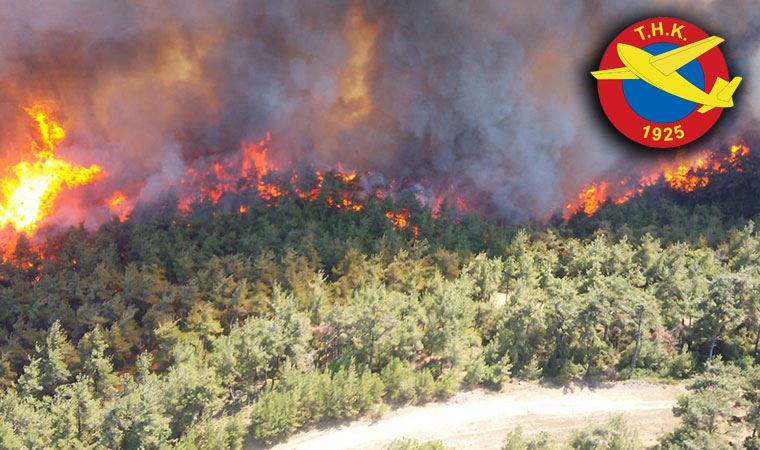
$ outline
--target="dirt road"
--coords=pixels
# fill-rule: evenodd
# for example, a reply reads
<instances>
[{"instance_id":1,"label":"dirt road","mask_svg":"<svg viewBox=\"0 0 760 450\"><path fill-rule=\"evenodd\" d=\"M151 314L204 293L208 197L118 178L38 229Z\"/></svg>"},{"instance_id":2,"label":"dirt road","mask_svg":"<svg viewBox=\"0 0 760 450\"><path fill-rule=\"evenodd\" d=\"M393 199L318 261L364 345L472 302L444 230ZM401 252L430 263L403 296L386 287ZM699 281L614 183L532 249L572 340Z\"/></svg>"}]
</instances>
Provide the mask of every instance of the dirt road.
<instances>
[{"instance_id":1,"label":"dirt road","mask_svg":"<svg viewBox=\"0 0 760 450\"><path fill-rule=\"evenodd\" d=\"M555 388L522 383L510 385L502 393L491 393L480 391L461 393L446 402L400 408L389 413L375 423L366 418L342 426L303 432L274 448L279 449L381 449L396 439L406 437L421 440L441 440L445 445L460 449L498 449L509 431L521 424L526 435L534 435L542 431L548 432L561 442L575 430L605 420L614 415L622 415L638 432L644 444L654 443L659 436L673 429L678 423L671 411L678 396L685 392L683 387L641 383L624 383L608 384L595 387L579 386Z\"/></svg>"}]
</instances>

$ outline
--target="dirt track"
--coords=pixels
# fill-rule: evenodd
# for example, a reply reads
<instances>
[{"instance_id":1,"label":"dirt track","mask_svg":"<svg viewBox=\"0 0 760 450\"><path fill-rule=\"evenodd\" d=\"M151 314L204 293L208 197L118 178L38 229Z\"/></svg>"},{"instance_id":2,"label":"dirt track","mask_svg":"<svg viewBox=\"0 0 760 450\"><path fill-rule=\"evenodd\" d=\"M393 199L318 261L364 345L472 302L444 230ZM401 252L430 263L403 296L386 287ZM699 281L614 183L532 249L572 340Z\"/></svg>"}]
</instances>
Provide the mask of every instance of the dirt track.
<instances>
[{"instance_id":1,"label":"dirt track","mask_svg":"<svg viewBox=\"0 0 760 450\"><path fill-rule=\"evenodd\" d=\"M381 449L395 439L405 437L426 440L441 440L445 445L461 449L480 449L499 448L507 433L521 424L526 435L533 435L545 430L561 442L575 430L615 415L622 415L632 427L636 428L644 444L653 444L660 435L673 429L678 422L671 412L678 396L684 392L684 387L640 383L610 384L592 388L579 386L555 388L523 383L508 386L503 392L494 394L482 391L462 393L445 402L400 408L389 413L374 423L367 418L337 427L312 430L298 434L274 448L279 449Z\"/></svg>"}]
</instances>

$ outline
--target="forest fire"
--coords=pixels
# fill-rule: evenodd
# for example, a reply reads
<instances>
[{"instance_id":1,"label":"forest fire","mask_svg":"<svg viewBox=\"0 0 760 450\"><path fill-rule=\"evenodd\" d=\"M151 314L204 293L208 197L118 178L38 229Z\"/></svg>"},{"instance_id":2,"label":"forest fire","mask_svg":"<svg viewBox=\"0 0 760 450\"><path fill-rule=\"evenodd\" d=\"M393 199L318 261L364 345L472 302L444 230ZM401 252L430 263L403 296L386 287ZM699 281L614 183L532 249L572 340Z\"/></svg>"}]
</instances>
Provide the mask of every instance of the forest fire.
<instances>
[{"instance_id":1,"label":"forest fire","mask_svg":"<svg viewBox=\"0 0 760 450\"><path fill-rule=\"evenodd\" d=\"M243 143L237 154L210 160L200 159L188 167L176 186L178 211L189 215L198 204L224 205L225 210L245 214L251 210L252 202L258 201L267 206L275 206L284 199L309 203L319 203L333 210L356 213L366 209L365 201L368 196L383 198L391 194L394 183L369 187L355 171L345 171L339 163L337 169L326 172L316 170L312 173L295 170L283 171L270 159L273 138L268 132L262 140ZM62 189L88 184L104 176L100 166L81 167L57 158L55 154L55 146L66 137L66 130L51 117L51 107L36 105L24 110L36 124L37 130L30 145L31 156L8 169L1 179L0 228L4 230L0 236L7 243L2 252L8 257L14 246L10 245L20 233L32 236L45 218L52 213L58 195ZM637 178L626 178L619 181L600 180L588 186L562 209L565 221L579 212L591 217L604 203L622 204L642 194L646 188L661 183L676 191L689 192L709 184L712 176L730 170L742 171L741 164L750 151L745 145L734 145L728 153L704 152L691 159L662 164L655 170L642 174ZM129 218L139 198L133 191L115 190L103 196L103 203L112 216L123 222ZM396 211L390 210L384 214L392 227L398 230L409 229L415 238L420 233L408 208ZM444 197L439 191L431 205L435 218L440 214ZM454 194L454 206L461 211L468 210L461 197Z\"/></svg>"},{"instance_id":2,"label":"forest fire","mask_svg":"<svg viewBox=\"0 0 760 450\"><path fill-rule=\"evenodd\" d=\"M108 205L110 210L112 214L116 215L120 221L125 221L128 217L130 213L134 206L127 198L123 192L117 190L108 201Z\"/></svg>"},{"instance_id":3,"label":"forest fire","mask_svg":"<svg viewBox=\"0 0 760 450\"><path fill-rule=\"evenodd\" d=\"M32 235L44 219L52 213L57 197L63 188L72 188L92 183L101 177L103 172L100 166L94 165L87 167L78 166L55 156L56 145L66 137L66 132L62 126L52 118L52 108L42 104L36 104L24 110L38 127L29 147L29 156L0 173L0 227L4 243L13 242L18 233ZM4 245L4 253L7 257L12 245Z\"/></svg>"},{"instance_id":4,"label":"forest fire","mask_svg":"<svg viewBox=\"0 0 760 450\"><path fill-rule=\"evenodd\" d=\"M658 168L635 179L626 178L616 183L603 180L593 183L580 192L573 201L567 203L563 209L563 218L567 220L581 212L588 216L594 215L603 204L609 201L619 205L643 194L645 189L654 185L661 181L671 189L675 191L689 193L697 189L708 185L713 175L727 172L729 168L740 171L742 161L749 153L749 147L738 144L732 146L728 154L721 154L711 151L707 151L685 161L661 164Z\"/></svg>"},{"instance_id":5,"label":"forest fire","mask_svg":"<svg viewBox=\"0 0 760 450\"><path fill-rule=\"evenodd\" d=\"M364 205L358 201L352 200L349 196L344 196L338 200L334 200L332 196L327 197L327 205L339 210L347 210L349 211L358 212L364 209Z\"/></svg>"},{"instance_id":6,"label":"forest fire","mask_svg":"<svg viewBox=\"0 0 760 450\"><path fill-rule=\"evenodd\" d=\"M246 214L250 209L249 203L253 198L262 201L268 206L274 206L282 199L296 199L306 202L321 202L331 209L356 213L366 209L362 199L367 193L359 183L361 177L354 171L345 171L339 162L335 170L328 173L334 180L329 191L325 191L327 173L317 170L305 180L301 173L295 169L289 174L280 170L268 157L272 143L272 136L268 133L261 141L243 143L238 157L210 163L205 169L194 167L189 168L180 182L178 209L185 214L192 212L194 205L206 202L217 205L227 193L241 203L234 208L240 214ZM116 192L108 202L111 212L122 221L127 219L134 205L120 192ZM419 233L418 227L410 225L411 215L407 210L398 213L388 212L386 216L394 228L403 229L410 227L415 238ZM388 193L374 193L382 197Z\"/></svg>"},{"instance_id":7,"label":"forest fire","mask_svg":"<svg viewBox=\"0 0 760 450\"><path fill-rule=\"evenodd\" d=\"M398 212L390 211L386 212L386 217L396 229L403 229L410 226L411 213L405 209ZM419 227L416 225L411 225L412 232L415 238L419 236Z\"/></svg>"}]
</instances>

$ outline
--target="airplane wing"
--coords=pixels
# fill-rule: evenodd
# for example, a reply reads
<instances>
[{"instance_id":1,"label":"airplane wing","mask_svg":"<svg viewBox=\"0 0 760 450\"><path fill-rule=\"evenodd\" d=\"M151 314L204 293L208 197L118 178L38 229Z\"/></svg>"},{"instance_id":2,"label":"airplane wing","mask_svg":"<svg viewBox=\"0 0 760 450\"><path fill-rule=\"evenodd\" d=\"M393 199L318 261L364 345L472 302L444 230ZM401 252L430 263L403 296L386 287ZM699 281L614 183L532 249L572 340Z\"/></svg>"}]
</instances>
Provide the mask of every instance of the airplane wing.
<instances>
[{"instance_id":1,"label":"airplane wing","mask_svg":"<svg viewBox=\"0 0 760 450\"><path fill-rule=\"evenodd\" d=\"M668 75L725 41L722 37L712 36L693 43L652 57L649 62L662 73Z\"/></svg>"},{"instance_id":2,"label":"airplane wing","mask_svg":"<svg viewBox=\"0 0 760 450\"><path fill-rule=\"evenodd\" d=\"M631 79L638 79L638 77L626 67L621 67L612 69L596 71L590 73L597 79L600 80L608 80Z\"/></svg>"}]
</instances>

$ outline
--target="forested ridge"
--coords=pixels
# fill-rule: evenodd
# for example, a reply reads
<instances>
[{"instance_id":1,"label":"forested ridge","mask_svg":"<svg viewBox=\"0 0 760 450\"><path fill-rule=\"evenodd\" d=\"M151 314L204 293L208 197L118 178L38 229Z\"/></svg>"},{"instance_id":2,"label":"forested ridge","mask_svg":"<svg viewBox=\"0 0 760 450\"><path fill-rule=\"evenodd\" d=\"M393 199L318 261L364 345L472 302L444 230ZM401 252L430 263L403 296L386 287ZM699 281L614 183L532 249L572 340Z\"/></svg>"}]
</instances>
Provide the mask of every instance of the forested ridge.
<instances>
[{"instance_id":1,"label":"forested ridge","mask_svg":"<svg viewBox=\"0 0 760 450\"><path fill-rule=\"evenodd\" d=\"M553 382L642 378L688 380L691 391L676 408L683 425L661 441L664 448L759 448L760 440L760 235L757 229L757 171L746 170L686 198L658 189L623 206L605 206L596 216L517 229L443 206L435 215L409 195L396 200L367 198L361 212L335 210L318 201L283 200L278 205L253 204L244 214L199 204L190 215L178 215L170 203L138 218L107 223L93 233L75 227L35 248L22 238L13 257L0 266L0 386L0 448L240 448L245 441L266 445L320 421L381 414L388 406L442 399L470 386L496 389L510 379L541 379ZM417 229L393 227L385 213L406 210ZM504 448L523 448L530 444L515 433Z\"/></svg>"}]
</instances>

